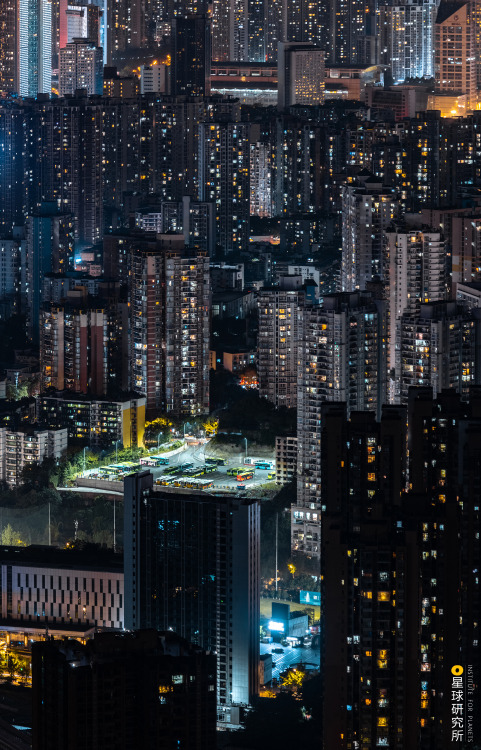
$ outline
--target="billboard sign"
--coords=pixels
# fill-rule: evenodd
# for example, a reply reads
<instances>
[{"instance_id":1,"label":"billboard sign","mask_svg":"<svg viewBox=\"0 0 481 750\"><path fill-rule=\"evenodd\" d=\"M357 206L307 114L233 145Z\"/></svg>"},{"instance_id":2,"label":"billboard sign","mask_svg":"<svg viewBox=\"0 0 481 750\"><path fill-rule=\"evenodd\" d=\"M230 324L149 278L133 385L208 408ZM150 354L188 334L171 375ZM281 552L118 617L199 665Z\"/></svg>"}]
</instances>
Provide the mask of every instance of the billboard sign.
<instances>
[{"instance_id":1,"label":"billboard sign","mask_svg":"<svg viewBox=\"0 0 481 750\"><path fill-rule=\"evenodd\" d=\"M300 604L320 605L320 592L316 592L301 590L300 593Z\"/></svg>"}]
</instances>

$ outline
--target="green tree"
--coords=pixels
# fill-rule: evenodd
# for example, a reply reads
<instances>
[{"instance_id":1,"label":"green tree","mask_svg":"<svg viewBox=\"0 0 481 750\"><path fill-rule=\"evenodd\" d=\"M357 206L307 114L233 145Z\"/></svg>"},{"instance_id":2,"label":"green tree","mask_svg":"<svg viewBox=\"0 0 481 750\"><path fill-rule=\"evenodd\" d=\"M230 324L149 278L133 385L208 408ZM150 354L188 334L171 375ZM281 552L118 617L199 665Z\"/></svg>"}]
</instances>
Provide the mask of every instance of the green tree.
<instances>
[{"instance_id":1,"label":"green tree","mask_svg":"<svg viewBox=\"0 0 481 750\"><path fill-rule=\"evenodd\" d=\"M9 674L10 679L13 680L14 676L18 672L20 665L19 661L17 657L14 653L10 652L9 651L7 659L7 670Z\"/></svg>"},{"instance_id":2,"label":"green tree","mask_svg":"<svg viewBox=\"0 0 481 750\"><path fill-rule=\"evenodd\" d=\"M25 546L25 542L20 539L20 532L12 529L10 522L2 531L1 536L1 541L2 545L9 546Z\"/></svg>"},{"instance_id":3,"label":"green tree","mask_svg":"<svg viewBox=\"0 0 481 750\"><path fill-rule=\"evenodd\" d=\"M12 401L17 401L22 399L28 397L29 391L28 382L24 382L17 385L9 383L7 386L6 393L7 400Z\"/></svg>"}]
</instances>

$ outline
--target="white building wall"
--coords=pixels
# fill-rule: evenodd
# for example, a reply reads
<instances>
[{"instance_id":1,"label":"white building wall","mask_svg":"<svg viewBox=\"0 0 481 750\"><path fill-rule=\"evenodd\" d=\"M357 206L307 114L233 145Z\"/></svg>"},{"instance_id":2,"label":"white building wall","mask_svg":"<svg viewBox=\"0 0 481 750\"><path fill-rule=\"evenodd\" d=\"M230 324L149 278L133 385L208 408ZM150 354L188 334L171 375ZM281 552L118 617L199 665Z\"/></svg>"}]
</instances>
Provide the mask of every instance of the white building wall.
<instances>
[{"instance_id":1,"label":"white building wall","mask_svg":"<svg viewBox=\"0 0 481 750\"><path fill-rule=\"evenodd\" d=\"M124 628L124 579L123 572L114 572L37 566L9 565L6 561L1 567L2 592L1 597L1 615L3 619L21 620L24 625L31 620L33 626L45 622L68 625L80 624L90 626ZM10 585L12 598L11 613L8 612L8 596ZM11 568L11 585L9 581L8 568Z\"/></svg>"}]
</instances>

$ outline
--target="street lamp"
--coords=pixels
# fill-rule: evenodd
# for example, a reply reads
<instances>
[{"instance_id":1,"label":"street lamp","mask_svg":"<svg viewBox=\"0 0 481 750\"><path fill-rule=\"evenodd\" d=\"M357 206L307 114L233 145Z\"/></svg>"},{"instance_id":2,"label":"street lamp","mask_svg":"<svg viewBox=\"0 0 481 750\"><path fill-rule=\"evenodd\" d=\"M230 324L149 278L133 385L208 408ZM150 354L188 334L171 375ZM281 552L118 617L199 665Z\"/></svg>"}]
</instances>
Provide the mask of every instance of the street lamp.
<instances>
[{"instance_id":1,"label":"street lamp","mask_svg":"<svg viewBox=\"0 0 481 750\"><path fill-rule=\"evenodd\" d=\"M247 460L248 444L247 438L244 438L245 444L245 457Z\"/></svg>"},{"instance_id":2,"label":"street lamp","mask_svg":"<svg viewBox=\"0 0 481 750\"><path fill-rule=\"evenodd\" d=\"M160 438L162 433L163 432L159 431L158 436L158 452L160 448Z\"/></svg>"},{"instance_id":3,"label":"street lamp","mask_svg":"<svg viewBox=\"0 0 481 750\"><path fill-rule=\"evenodd\" d=\"M118 443L122 442L121 439L117 439L119 440L115 441L115 446L116 458L116 462L117 464L118 456Z\"/></svg>"},{"instance_id":4,"label":"street lamp","mask_svg":"<svg viewBox=\"0 0 481 750\"><path fill-rule=\"evenodd\" d=\"M83 452L83 469L85 475L86 467L86 447L84 447Z\"/></svg>"}]
</instances>

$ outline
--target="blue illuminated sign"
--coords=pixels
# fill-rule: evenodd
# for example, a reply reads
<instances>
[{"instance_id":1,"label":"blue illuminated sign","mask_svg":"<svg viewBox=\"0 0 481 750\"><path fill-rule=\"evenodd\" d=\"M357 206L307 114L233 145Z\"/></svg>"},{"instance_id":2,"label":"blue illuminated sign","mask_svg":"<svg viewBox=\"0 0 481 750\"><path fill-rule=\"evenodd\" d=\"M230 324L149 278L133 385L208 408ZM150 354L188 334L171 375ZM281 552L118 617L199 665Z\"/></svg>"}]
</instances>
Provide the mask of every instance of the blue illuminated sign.
<instances>
[{"instance_id":1,"label":"blue illuminated sign","mask_svg":"<svg viewBox=\"0 0 481 750\"><path fill-rule=\"evenodd\" d=\"M268 630L276 632L284 632L285 628L285 626L284 622L280 622L272 620L268 622Z\"/></svg>"},{"instance_id":2,"label":"blue illuminated sign","mask_svg":"<svg viewBox=\"0 0 481 750\"><path fill-rule=\"evenodd\" d=\"M303 604L320 605L320 592L314 592L302 590L300 592L300 603Z\"/></svg>"}]
</instances>

